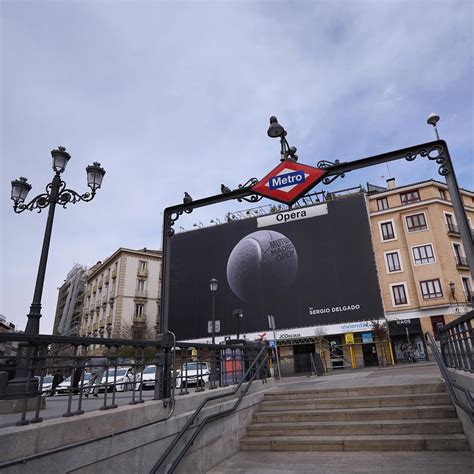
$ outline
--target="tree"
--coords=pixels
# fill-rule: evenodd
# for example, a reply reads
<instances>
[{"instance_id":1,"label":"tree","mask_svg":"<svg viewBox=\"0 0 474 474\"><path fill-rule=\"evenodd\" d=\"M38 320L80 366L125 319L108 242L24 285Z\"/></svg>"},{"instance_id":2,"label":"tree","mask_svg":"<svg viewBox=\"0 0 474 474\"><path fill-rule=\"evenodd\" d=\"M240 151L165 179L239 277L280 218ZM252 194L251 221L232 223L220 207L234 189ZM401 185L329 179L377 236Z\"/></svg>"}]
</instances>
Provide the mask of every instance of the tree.
<instances>
[{"instance_id":1,"label":"tree","mask_svg":"<svg viewBox=\"0 0 474 474\"><path fill-rule=\"evenodd\" d=\"M385 348L385 344L388 340L388 329L386 321L381 322L378 320L372 320L371 323L376 342L381 342L382 359L385 366L389 365L387 354Z\"/></svg>"}]
</instances>

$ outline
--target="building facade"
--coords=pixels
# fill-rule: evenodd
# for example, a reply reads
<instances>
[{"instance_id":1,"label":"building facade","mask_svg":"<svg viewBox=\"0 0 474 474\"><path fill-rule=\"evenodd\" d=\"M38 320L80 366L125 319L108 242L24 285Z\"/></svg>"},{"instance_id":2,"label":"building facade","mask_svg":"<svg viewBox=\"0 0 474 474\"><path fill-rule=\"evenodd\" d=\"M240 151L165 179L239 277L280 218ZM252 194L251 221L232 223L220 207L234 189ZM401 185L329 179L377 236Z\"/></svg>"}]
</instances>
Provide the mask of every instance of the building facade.
<instances>
[{"instance_id":1,"label":"building facade","mask_svg":"<svg viewBox=\"0 0 474 474\"><path fill-rule=\"evenodd\" d=\"M432 180L405 186L397 187L393 178L387 181L388 189L370 194L368 198L374 248L386 317L390 324L390 330L396 359L403 359L409 351L421 360L426 356L423 341L423 332L430 332L437 338L437 325L448 323L469 310L472 297L472 280L449 194L446 184ZM460 190L471 230L474 222L474 192L466 190Z\"/></svg>"},{"instance_id":2,"label":"building facade","mask_svg":"<svg viewBox=\"0 0 474 474\"><path fill-rule=\"evenodd\" d=\"M80 332L84 294L85 281L87 276L87 269L79 264L75 264L68 274L63 284L58 291L58 299L56 309L55 319L53 327L53 335L78 336Z\"/></svg>"},{"instance_id":3,"label":"building facade","mask_svg":"<svg viewBox=\"0 0 474 474\"><path fill-rule=\"evenodd\" d=\"M4 366L6 360L2 358L12 358L16 356L18 345L18 341L10 341L6 342L0 343L0 366ZM0 332L15 332L15 326L12 322L7 322L6 317L0 313Z\"/></svg>"},{"instance_id":4,"label":"building facade","mask_svg":"<svg viewBox=\"0 0 474 474\"><path fill-rule=\"evenodd\" d=\"M161 251L146 249L136 250L121 248L103 262L99 262L90 272L87 277L81 327L80 336L115 338L153 338L155 334L159 333L160 325L160 311L161 267L162 255Z\"/></svg>"}]
</instances>

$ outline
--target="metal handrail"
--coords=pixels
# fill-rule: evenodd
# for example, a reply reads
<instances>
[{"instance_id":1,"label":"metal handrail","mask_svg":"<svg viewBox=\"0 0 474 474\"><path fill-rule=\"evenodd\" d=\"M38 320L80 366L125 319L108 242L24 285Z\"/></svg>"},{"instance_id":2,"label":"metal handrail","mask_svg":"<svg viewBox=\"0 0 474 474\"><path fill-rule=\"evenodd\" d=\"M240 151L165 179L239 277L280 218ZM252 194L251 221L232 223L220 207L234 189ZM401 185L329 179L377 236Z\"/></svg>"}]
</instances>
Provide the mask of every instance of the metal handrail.
<instances>
[{"instance_id":1,"label":"metal handrail","mask_svg":"<svg viewBox=\"0 0 474 474\"><path fill-rule=\"evenodd\" d=\"M260 358L267 350L267 346L264 346L260 351L251 364L236 387L232 392L220 394L206 398L199 406L174 439L151 470L150 473L155 474L167 457L175 447L188 429L193 423L204 407L209 402L230 396L236 394L251 372ZM169 466L167 466L166 473L173 473L175 468L184 456L194 440L207 422L224 416L232 412L234 412L247 392L256 376L259 372L266 361L265 356L250 379L246 388L242 392L233 407L213 415L209 415L204 418L198 426L192 436L178 455L174 462Z\"/></svg>"},{"instance_id":2,"label":"metal handrail","mask_svg":"<svg viewBox=\"0 0 474 474\"><path fill-rule=\"evenodd\" d=\"M467 413L473 423L474 423L474 399L469 390L452 380L451 374L450 374L442 356L437 346L436 342L431 333L426 332L425 337L431 349L433 355L436 361L450 393L452 399L454 403ZM458 398L455 388L463 392L469 405L468 406Z\"/></svg>"}]
</instances>

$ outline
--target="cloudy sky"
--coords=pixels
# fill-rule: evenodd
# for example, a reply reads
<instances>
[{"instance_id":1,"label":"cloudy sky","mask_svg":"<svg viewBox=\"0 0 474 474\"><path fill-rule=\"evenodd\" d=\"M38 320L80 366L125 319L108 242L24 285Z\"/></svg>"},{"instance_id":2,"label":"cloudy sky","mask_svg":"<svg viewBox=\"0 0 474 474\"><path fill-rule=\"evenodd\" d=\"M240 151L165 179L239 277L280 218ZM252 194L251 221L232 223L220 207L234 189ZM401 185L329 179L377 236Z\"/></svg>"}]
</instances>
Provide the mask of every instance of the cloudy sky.
<instances>
[{"instance_id":1,"label":"cloudy sky","mask_svg":"<svg viewBox=\"0 0 474 474\"><path fill-rule=\"evenodd\" d=\"M50 150L64 144L72 156L63 178L71 188L86 192L85 167L97 160L108 170L102 187L94 201L57 209L43 297L42 334L52 331L58 288L75 262L90 266L112 254L118 248L160 248L162 208L181 202L185 189L196 199L217 193L222 182L233 188L254 176L260 179L279 162L279 143L266 136L269 115L276 115L288 131L288 141L298 148L299 161L314 166L320 159L349 161L435 139L425 119L433 111L441 115L440 134L448 142L461 186L473 189L473 4L469 1L157 1L36 1L2 0L1 5L1 275L0 313L23 330L33 292L47 213L13 213L9 181L25 175L33 186L30 198L41 192L52 177ZM325 190L338 189L369 182L381 185L392 175L401 184L438 177L436 164L418 159L415 163L399 162L351 173ZM234 203L195 212L177 224L191 230L198 221L210 226L209 221L243 205Z\"/></svg>"}]
</instances>

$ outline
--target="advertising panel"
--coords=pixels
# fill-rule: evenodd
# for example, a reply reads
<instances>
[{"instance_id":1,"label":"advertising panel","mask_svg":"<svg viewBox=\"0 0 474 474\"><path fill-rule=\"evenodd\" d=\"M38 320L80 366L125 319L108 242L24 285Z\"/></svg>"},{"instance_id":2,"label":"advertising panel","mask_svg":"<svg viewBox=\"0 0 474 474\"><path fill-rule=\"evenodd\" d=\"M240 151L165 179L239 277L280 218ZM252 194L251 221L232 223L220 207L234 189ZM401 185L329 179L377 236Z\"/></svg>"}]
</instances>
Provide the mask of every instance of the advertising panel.
<instances>
[{"instance_id":1,"label":"advertising panel","mask_svg":"<svg viewBox=\"0 0 474 474\"><path fill-rule=\"evenodd\" d=\"M329 201L315 206L291 210L258 218L243 219L225 224L177 234L171 239L170 268L169 326L179 339L208 338L208 323L212 318L212 298L208 282L213 278L219 281L215 299L215 319L220 321L220 336L237 334L238 325L241 334L268 330L268 314L274 315L277 328L293 328L381 319L384 313L378 282L365 197L361 194ZM243 309L243 317L238 320L232 313L237 308Z\"/></svg>"}]
</instances>

